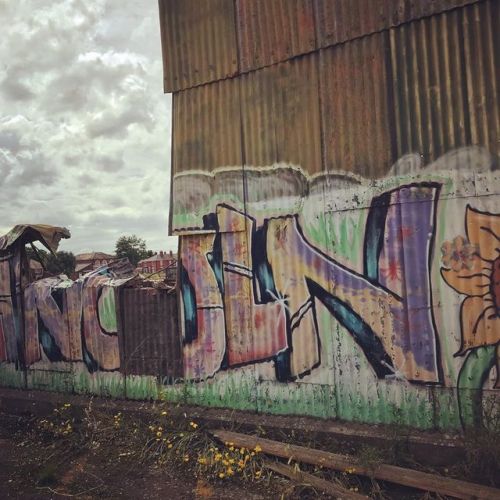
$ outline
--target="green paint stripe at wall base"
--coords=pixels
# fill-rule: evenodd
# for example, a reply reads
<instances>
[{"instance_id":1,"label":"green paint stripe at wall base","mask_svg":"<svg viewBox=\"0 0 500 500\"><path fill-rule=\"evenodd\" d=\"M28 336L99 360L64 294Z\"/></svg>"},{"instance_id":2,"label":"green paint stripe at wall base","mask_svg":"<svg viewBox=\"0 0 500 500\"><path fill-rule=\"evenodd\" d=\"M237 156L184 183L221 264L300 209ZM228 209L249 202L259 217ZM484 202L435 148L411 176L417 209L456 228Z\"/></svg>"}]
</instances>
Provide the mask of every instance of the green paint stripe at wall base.
<instances>
[{"instance_id":1,"label":"green paint stripe at wall base","mask_svg":"<svg viewBox=\"0 0 500 500\"><path fill-rule=\"evenodd\" d=\"M336 418L335 391L334 387L327 385L298 383L282 385L269 381L260 383L257 388L258 392L257 404L259 413L298 415L307 415L322 418Z\"/></svg>"},{"instance_id":2,"label":"green paint stripe at wall base","mask_svg":"<svg viewBox=\"0 0 500 500\"><path fill-rule=\"evenodd\" d=\"M254 378L250 377L245 377L237 372L230 373L228 372L223 374L220 378L213 379L198 383L188 382L172 386L164 386L162 389L162 398L168 401L212 407L227 408L233 408L239 410L243 410L256 411L257 407L256 398L256 392Z\"/></svg>"},{"instance_id":3,"label":"green paint stripe at wall base","mask_svg":"<svg viewBox=\"0 0 500 500\"><path fill-rule=\"evenodd\" d=\"M12 388L21 389L25 388L25 381L24 372L16 369L14 363L0 363L0 386L8 388Z\"/></svg>"},{"instance_id":4,"label":"green paint stripe at wall base","mask_svg":"<svg viewBox=\"0 0 500 500\"><path fill-rule=\"evenodd\" d=\"M157 377L151 376L127 375L125 380L126 392L126 396L128 399L139 400L154 400L161 399L161 389Z\"/></svg>"},{"instance_id":5,"label":"green paint stripe at wall base","mask_svg":"<svg viewBox=\"0 0 500 500\"><path fill-rule=\"evenodd\" d=\"M73 376L72 372L40 370L27 370L27 389L44 390L56 392L73 393Z\"/></svg>"},{"instance_id":6,"label":"green paint stripe at wall base","mask_svg":"<svg viewBox=\"0 0 500 500\"><path fill-rule=\"evenodd\" d=\"M90 374L84 367L75 369L74 378L74 392L78 394L90 394L98 396L106 397L125 398L125 380L123 375L118 372L98 372Z\"/></svg>"}]
</instances>

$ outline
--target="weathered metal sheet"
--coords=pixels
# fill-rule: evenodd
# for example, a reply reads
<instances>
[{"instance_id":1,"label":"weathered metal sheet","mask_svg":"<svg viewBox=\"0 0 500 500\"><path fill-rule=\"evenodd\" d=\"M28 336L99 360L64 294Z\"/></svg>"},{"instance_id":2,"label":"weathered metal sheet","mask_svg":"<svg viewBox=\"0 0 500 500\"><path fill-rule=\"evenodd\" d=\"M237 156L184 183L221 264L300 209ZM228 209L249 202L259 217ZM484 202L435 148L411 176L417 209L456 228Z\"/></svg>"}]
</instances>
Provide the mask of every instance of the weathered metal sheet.
<instances>
[{"instance_id":1,"label":"weathered metal sheet","mask_svg":"<svg viewBox=\"0 0 500 500\"><path fill-rule=\"evenodd\" d=\"M320 104L318 70L318 54L312 54L293 61L273 66L241 77L241 92L245 167L261 167L275 165L280 163L296 165L308 174L312 175L322 171L320 119ZM251 172L245 169L245 176L251 176ZM249 192L249 197L259 193ZM272 197L272 193L268 193L267 197Z\"/></svg>"},{"instance_id":2,"label":"weathered metal sheet","mask_svg":"<svg viewBox=\"0 0 500 500\"><path fill-rule=\"evenodd\" d=\"M494 154L500 152L500 107L498 90L500 57L500 44L499 40L500 20L499 1L486 1L418 21L390 30L390 42L395 119L394 124L398 157L410 152L416 152L424 155L426 161L432 161L451 149L471 144L485 147Z\"/></svg>"},{"instance_id":3,"label":"weathered metal sheet","mask_svg":"<svg viewBox=\"0 0 500 500\"><path fill-rule=\"evenodd\" d=\"M171 92L192 87L205 83L225 78L236 74L238 70L237 47L234 21L235 17L233 0L159 0L164 72L164 86L165 92Z\"/></svg>"},{"instance_id":4,"label":"weathered metal sheet","mask_svg":"<svg viewBox=\"0 0 500 500\"><path fill-rule=\"evenodd\" d=\"M311 51L316 48L313 0L236 0L237 29L240 65L240 70L244 72L277 63Z\"/></svg>"},{"instance_id":5,"label":"weathered metal sheet","mask_svg":"<svg viewBox=\"0 0 500 500\"><path fill-rule=\"evenodd\" d=\"M65 228L41 224L35 225L21 224L16 226L6 234L0 237L0 252L4 253L16 245L20 247L31 242L39 241L45 245L50 250L55 252L62 238L69 238L70 234L69 230Z\"/></svg>"},{"instance_id":6,"label":"weathered metal sheet","mask_svg":"<svg viewBox=\"0 0 500 500\"><path fill-rule=\"evenodd\" d=\"M175 235L184 232L203 229L202 215L212 202L212 196L217 193L222 198L231 199L242 207L244 203L242 167L243 163L239 80L225 80L212 84L203 86L174 94L173 105L173 157L172 180L173 192L171 229Z\"/></svg>"},{"instance_id":7,"label":"weathered metal sheet","mask_svg":"<svg viewBox=\"0 0 500 500\"><path fill-rule=\"evenodd\" d=\"M382 177L388 170L395 159L391 142L391 133L393 129L391 118L391 103L387 88L388 83L387 50L387 33L380 33L341 45L320 51L320 79L323 143L326 165L329 172L356 174L368 178Z\"/></svg>"},{"instance_id":8,"label":"weathered metal sheet","mask_svg":"<svg viewBox=\"0 0 500 500\"><path fill-rule=\"evenodd\" d=\"M316 13L317 41L319 48L334 45L406 23L465 5L477 2L479 0L420 0L416 1L408 0L315 0Z\"/></svg>"},{"instance_id":9,"label":"weathered metal sheet","mask_svg":"<svg viewBox=\"0 0 500 500\"><path fill-rule=\"evenodd\" d=\"M177 301L175 294L169 294L166 290L151 288L122 288L120 292L120 327L118 335L120 339L120 371L126 375L155 375L161 379L165 378L172 381L183 376L181 346L181 340L178 332Z\"/></svg>"}]
</instances>

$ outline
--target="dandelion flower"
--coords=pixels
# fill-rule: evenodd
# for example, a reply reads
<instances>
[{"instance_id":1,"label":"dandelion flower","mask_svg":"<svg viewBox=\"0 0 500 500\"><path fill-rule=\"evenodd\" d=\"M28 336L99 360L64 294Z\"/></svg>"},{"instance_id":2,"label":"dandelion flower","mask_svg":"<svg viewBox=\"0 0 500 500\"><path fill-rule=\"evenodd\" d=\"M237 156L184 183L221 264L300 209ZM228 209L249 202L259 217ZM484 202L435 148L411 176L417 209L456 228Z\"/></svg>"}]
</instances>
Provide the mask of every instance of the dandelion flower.
<instances>
[{"instance_id":1,"label":"dandelion flower","mask_svg":"<svg viewBox=\"0 0 500 500\"><path fill-rule=\"evenodd\" d=\"M256 453L258 453L262 451L262 450L261 446L257 444L254 449Z\"/></svg>"}]
</instances>

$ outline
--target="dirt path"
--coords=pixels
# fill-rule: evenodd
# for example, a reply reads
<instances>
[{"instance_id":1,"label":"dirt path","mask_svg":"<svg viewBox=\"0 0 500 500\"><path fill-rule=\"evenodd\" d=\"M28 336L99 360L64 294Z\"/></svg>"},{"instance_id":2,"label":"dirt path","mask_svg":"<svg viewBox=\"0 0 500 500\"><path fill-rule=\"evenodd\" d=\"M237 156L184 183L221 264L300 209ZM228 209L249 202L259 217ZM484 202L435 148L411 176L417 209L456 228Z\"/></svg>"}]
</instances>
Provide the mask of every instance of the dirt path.
<instances>
[{"instance_id":1,"label":"dirt path","mask_svg":"<svg viewBox=\"0 0 500 500\"><path fill-rule=\"evenodd\" d=\"M24 439L22 434L24 423L21 419L0 413L0 499L58 499L74 497L81 499L108 498L147 499L250 499L256 500L276 497L276 492L250 491L246 488L230 482L214 485L191 476L172 465L160 468L149 466L126 458L122 459L115 453L110 455L109 450L101 448L93 451L69 449L65 450L55 446L33 446L33 441L29 438Z\"/></svg>"}]
</instances>

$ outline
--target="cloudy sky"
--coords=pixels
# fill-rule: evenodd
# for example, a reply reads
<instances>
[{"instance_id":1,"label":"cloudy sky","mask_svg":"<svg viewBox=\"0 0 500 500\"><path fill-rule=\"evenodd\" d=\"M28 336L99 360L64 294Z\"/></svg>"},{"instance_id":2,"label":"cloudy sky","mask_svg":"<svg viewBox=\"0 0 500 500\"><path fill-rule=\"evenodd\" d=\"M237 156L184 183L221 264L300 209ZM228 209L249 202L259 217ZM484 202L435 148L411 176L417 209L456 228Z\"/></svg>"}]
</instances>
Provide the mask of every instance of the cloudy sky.
<instances>
[{"instance_id":1,"label":"cloudy sky","mask_svg":"<svg viewBox=\"0 0 500 500\"><path fill-rule=\"evenodd\" d=\"M171 97L163 94L161 50L157 0L0 0L0 17L2 28L0 42L0 235L19 223L44 223L69 227L73 237L63 242L59 248L77 253L90 250L113 251L117 237L133 233L145 239L149 249L176 249L177 239L167 235L170 163Z\"/></svg>"}]
</instances>

